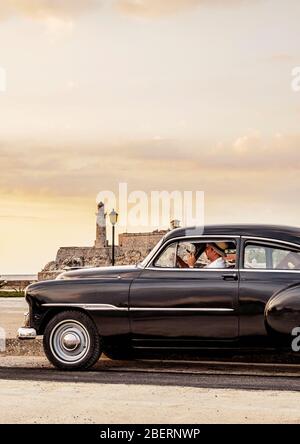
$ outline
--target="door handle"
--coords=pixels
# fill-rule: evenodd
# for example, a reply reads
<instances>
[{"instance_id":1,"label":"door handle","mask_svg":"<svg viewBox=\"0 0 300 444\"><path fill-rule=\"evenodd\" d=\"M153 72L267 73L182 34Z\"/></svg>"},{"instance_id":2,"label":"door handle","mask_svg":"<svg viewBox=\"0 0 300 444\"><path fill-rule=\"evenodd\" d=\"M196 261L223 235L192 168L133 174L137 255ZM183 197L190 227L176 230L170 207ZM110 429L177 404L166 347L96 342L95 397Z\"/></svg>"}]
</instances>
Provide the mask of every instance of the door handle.
<instances>
[{"instance_id":1,"label":"door handle","mask_svg":"<svg viewBox=\"0 0 300 444\"><path fill-rule=\"evenodd\" d=\"M230 281L234 281L238 280L238 274L236 273L230 273L228 274L223 274L222 276L223 280Z\"/></svg>"}]
</instances>

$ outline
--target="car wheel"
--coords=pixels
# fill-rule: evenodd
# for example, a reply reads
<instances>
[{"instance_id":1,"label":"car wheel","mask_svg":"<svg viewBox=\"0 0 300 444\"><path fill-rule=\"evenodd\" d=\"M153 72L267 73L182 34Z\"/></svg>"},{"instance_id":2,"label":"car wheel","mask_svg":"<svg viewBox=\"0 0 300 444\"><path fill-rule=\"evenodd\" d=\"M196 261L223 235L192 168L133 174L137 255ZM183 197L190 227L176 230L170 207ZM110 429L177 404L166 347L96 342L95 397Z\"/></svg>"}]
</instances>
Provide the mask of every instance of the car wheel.
<instances>
[{"instance_id":1,"label":"car wheel","mask_svg":"<svg viewBox=\"0 0 300 444\"><path fill-rule=\"evenodd\" d=\"M45 354L51 363L57 368L65 370L81 370L91 368L98 360L102 352L102 342L94 323L86 314L76 311L65 311L58 314L51 319L47 325L44 333L43 342Z\"/></svg>"}]
</instances>

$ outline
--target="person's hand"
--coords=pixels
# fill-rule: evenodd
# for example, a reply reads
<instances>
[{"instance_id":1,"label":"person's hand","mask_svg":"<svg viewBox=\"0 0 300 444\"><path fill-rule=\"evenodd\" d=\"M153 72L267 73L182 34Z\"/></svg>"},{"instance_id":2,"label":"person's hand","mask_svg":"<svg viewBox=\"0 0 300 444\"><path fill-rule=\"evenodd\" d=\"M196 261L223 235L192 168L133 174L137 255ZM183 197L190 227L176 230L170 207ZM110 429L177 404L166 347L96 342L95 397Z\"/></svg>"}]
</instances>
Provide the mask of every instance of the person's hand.
<instances>
[{"instance_id":1,"label":"person's hand","mask_svg":"<svg viewBox=\"0 0 300 444\"><path fill-rule=\"evenodd\" d=\"M193 253L190 253L190 254L187 260L187 264L188 264L190 268L193 268L196 262L196 259Z\"/></svg>"}]
</instances>

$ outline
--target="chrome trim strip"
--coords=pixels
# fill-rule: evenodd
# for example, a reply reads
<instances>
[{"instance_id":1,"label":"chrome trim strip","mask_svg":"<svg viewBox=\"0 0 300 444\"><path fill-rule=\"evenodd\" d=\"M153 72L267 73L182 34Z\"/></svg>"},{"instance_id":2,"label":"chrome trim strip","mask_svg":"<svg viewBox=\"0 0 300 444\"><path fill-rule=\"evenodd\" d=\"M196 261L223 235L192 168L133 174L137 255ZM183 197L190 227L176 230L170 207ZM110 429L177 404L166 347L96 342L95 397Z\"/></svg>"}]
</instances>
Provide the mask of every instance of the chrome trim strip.
<instances>
[{"instance_id":1,"label":"chrome trim strip","mask_svg":"<svg viewBox=\"0 0 300 444\"><path fill-rule=\"evenodd\" d=\"M240 237L244 240L256 240L266 242L264 241L268 242L286 245L288 246L289 245L298 248L300 251L300 244L292 243L293 242L284 241L272 238L268 238L253 236L242 236Z\"/></svg>"},{"instance_id":2,"label":"chrome trim strip","mask_svg":"<svg viewBox=\"0 0 300 444\"><path fill-rule=\"evenodd\" d=\"M203 238L203 239L208 238L223 239L236 239L242 236L238 235L206 235L202 234L204 235L199 235L183 236L175 237L170 239L170 241L182 239L186 239Z\"/></svg>"},{"instance_id":3,"label":"chrome trim strip","mask_svg":"<svg viewBox=\"0 0 300 444\"><path fill-rule=\"evenodd\" d=\"M202 272L206 271L213 272L223 272L221 273L228 272L228 274L231 274L235 273L237 274L240 272L258 272L262 272L293 273L300 273L300 270L289 270L267 269L263 269L257 268L259 269L243 268L240 269L236 268L227 268L223 269L217 268L166 268L152 267L148 267L147 270L158 271L174 271L179 272L177 271L185 272L189 271L192 272L196 272L200 271Z\"/></svg>"},{"instance_id":4,"label":"chrome trim strip","mask_svg":"<svg viewBox=\"0 0 300 444\"><path fill-rule=\"evenodd\" d=\"M132 307L128 309L127 307L117 307L113 305L109 304L84 304L76 303L72 304L56 303L46 303L41 306L48 307L78 307L83 308L87 310L110 310L133 311L202 311L200 312L207 311L212 311L217 312L224 311L222 312L234 311L234 309L228 308L171 308L165 307L161 308L151 307Z\"/></svg>"},{"instance_id":5,"label":"chrome trim strip","mask_svg":"<svg viewBox=\"0 0 300 444\"><path fill-rule=\"evenodd\" d=\"M202 272L207 271L211 272L216 271L214 272L219 271L224 273L225 271L231 273L232 274L239 271L238 270L237 268L204 268L206 267L200 268L181 268L153 267L147 267L147 270L160 271L174 271L178 272L179 271L184 272L188 271L195 272Z\"/></svg>"},{"instance_id":6,"label":"chrome trim strip","mask_svg":"<svg viewBox=\"0 0 300 444\"><path fill-rule=\"evenodd\" d=\"M154 251L154 253L151 257L148 262L143 269L153 269L149 265L161 251L164 247L180 240L189 239L196 239L203 240L207 238L210 239L238 239L240 238L244 240L246 239L253 240L267 241L281 244L285 245L289 245L300 249L300 243L298 244L286 241L284 241L272 238L267 238L254 236L248 235L250 236L240 235L227 235L222 236L216 235L206 235L202 235L186 236L175 237L171 239L166 242L162 243L158 251ZM186 270L188 269L183 269Z\"/></svg>"},{"instance_id":7,"label":"chrome trim strip","mask_svg":"<svg viewBox=\"0 0 300 444\"><path fill-rule=\"evenodd\" d=\"M215 312L229 312L234 311L234 309L228 308L170 308L166 307L162 308L150 307L133 307L128 311L191 311L208 312L206 311Z\"/></svg>"},{"instance_id":8,"label":"chrome trim strip","mask_svg":"<svg viewBox=\"0 0 300 444\"><path fill-rule=\"evenodd\" d=\"M84 303L46 303L41 305L44 307L77 307L82 308L88 310L113 310L124 311L128 311L128 307L118 307L110 304Z\"/></svg>"},{"instance_id":9,"label":"chrome trim strip","mask_svg":"<svg viewBox=\"0 0 300 444\"><path fill-rule=\"evenodd\" d=\"M238 270L241 272L261 272L278 273L300 273L300 270L295 270L293 269L289 270L283 269L285 270L273 269L266 269L260 268L256 269L252 268L245 268Z\"/></svg>"}]
</instances>

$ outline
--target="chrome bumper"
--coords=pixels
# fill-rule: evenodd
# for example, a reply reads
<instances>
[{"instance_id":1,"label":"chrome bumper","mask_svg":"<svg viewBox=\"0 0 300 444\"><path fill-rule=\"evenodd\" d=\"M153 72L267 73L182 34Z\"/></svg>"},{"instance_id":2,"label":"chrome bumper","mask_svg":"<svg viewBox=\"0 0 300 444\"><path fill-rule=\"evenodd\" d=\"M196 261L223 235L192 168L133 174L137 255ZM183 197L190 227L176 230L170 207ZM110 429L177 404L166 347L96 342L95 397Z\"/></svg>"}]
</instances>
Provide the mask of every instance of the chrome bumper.
<instances>
[{"instance_id":1,"label":"chrome bumper","mask_svg":"<svg viewBox=\"0 0 300 444\"><path fill-rule=\"evenodd\" d=\"M35 339L37 335L36 330L33 328L26 327L22 327L18 329L18 338L21 339Z\"/></svg>"}]
</instances>

